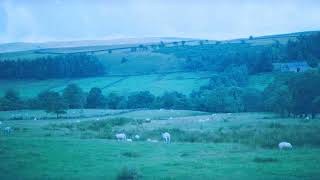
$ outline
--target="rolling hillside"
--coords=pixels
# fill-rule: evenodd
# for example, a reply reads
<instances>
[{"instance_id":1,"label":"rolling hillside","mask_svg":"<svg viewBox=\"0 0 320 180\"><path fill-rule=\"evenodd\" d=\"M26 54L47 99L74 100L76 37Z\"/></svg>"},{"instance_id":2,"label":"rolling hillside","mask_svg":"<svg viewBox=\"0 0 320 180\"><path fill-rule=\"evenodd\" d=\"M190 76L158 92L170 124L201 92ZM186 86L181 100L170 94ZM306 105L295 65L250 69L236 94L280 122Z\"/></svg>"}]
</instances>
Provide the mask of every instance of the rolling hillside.
<instances>
[{"instance_id":1,"label":"rolling hillside","mask_svg":"<svg viewBox=\"0 0 320 180\"><path fill-rule=\"evenodd\" d=\"M197 90L202 86L207 84L209 80L216 72L200 71L202 72L186 70L184 66L186 59L178 53L189 53L194 56L193 47L203 49L210 53L223 53L226 45L231 52L239 46L243 46L243 40L248 47L274 44L276 40L281 43L285 43L290 39L296 39L298 36L311 34L316 32L302 32L289 34L277 35L222 41L217 46L217 41L211 40L209 41L178 38L164 38L130 39L114 41L88 41L66 42L42 43L27 43L5 44L0 45L0 60L31 60L38 57L55 56L62 54L75 53L83 53L96 56L106 68L107 72L104 76L78 79L59 79L37 80L0 80L0 96L8 89L14 89L20 92L23 97L32 97L45 90L61 91L67 85L71 83L77 84L87 92L93 87L100 87L105 95L111 92L117 92L121 94L126 94L137 91L149 91L157 96L167 91L177 91L186 94L190 94L193 90ZM249 82L249 87L256 88L262 90L267 84L271 82L274 75L266 74L251 76ZM158 44L162 40L166 48L161 50L151 45ZM185 42L184 46L181 42Z\"/></svg>"}]
</instances>

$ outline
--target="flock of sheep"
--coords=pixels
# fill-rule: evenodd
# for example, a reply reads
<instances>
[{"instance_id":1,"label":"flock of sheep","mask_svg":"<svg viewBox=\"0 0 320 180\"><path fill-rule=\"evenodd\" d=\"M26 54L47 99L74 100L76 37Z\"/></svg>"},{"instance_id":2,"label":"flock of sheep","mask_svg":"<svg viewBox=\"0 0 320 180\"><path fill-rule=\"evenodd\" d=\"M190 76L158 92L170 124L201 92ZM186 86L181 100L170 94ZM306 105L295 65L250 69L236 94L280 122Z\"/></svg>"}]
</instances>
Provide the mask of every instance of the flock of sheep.
<instances>
[{"instance_id":1,"label":"flock of sheep","mask_svg":"<svg viewBox=\"0 0 320 180\"><path fill-rule=\"evenodd\" d=\"M126 134L122 133L119 133L115 135L116 139L119 141L126 141L131 142L134 140L130 138L127 138ZM171 135L167 132L163 133L162 134L162 138L164 141L164 142L168 144L169 143L171 143ZM153 140L149 138L146 140L149 142L158 142L157 140ZM139 135L135 135L134 138L135 140L139 140L140 138L140 136Z\"/></svg>"},{"instance_id":2,"label":"flock of sheep","mask_svg":"<svg viewBox=\"0 0 320 180\"><path fill-rule=\"evenodd\" d=\"M115 136L118 141L123 141L132 142L133 140L134 139L128 138L127 138L126 134L122 133L119 133L115 135ZM280 150L287 149L292 149L293 146L288 142L280 142L278 145L278 147ZM163 139L165 143L171 143L171 135L167 132L163 133L162 134L162 139ZM7 126L3 128L3 132L5 135L9 135L11 134L13 130L10 126ZM149 138L146 140L149 142L158 142L158 140L153 140ZM140 138L140 136L139 135L135 135L134 138L135 140L139 140ZM0 127L3 124L0 120Z\"/></svg>"}]
</instances>

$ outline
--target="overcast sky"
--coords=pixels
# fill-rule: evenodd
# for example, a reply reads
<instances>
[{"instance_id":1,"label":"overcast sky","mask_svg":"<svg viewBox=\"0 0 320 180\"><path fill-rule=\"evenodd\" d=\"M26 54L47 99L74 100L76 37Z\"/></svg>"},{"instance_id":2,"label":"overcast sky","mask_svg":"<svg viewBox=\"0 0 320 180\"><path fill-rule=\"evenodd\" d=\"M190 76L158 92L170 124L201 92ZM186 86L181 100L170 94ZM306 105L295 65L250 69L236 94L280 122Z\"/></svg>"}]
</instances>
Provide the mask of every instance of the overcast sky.
<instances>
[{"instance_id":1,"label":"overcast sky","mask_svg":"<svg viewBox=\"0 0 320 180\"><path fill-rule=\"evenodd\" d=\"M187 37L213 39L225 39L272 34L316 30L320 30L320 0L200 0L0 0L0 43L23 41L28 42L53 41L107 39L134 37Z\"/></svg>"}]
</instances>

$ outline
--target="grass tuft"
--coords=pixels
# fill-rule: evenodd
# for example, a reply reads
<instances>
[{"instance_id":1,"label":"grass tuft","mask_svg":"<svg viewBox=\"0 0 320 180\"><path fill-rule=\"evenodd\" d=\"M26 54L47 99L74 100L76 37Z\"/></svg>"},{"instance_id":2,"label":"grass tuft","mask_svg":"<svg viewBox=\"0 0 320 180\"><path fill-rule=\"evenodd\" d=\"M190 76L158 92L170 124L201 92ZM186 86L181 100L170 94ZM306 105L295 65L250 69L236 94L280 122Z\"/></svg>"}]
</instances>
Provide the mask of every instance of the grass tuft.
<instances>
[{"instance_id":1,"label":"grass tuft","mask_svg":"<svg viewBox=\"0 0 320 180\"><path fill-rule=\"evenodd\" d=\"M255 157L253 160L253 162L258 163L269 163L278 162L278 159L274 158L266 157Z\"/></svg>"},{"instance_id":2,"label":"grass tuft","mask_svg":"<svg viewBox=\"0 0 320 180\"><path fill-rule=\"evenodd\" d=\"M142 177L139 171L135 168L125 166L125 168L124 166L120 172L119 172L117 176L117 180L137 180L142 178Z\"/></svg>"}]
</instances>

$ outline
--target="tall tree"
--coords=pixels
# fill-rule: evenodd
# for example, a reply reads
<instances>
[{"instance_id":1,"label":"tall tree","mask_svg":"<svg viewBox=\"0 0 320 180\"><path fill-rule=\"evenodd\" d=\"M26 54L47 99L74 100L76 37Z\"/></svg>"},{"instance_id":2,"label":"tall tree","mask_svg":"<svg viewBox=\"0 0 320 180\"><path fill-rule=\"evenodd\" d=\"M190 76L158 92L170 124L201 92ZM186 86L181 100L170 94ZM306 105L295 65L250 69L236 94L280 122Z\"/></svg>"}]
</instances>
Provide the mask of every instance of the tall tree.
<instances>
[{"instance_id":1,"label":"tall tree","mask_svg":"<svg viewBox=\"0 0 320 180\"><path fill-rule=\"evenodd\" d=\"M38 100L41 106L46 112L51 113L55 113L58 119L59 117L59 115L66 113L67 106L65 102L59 93L50 91L45 91L47 92L43 92L38 95Z\"/></svg>"},{"instance_id":2,"label":"tall tree","mask_svg":"<svg viewBox=\"0 0 320 180\"><path fill-rule=\"evenodd\" d=\"M86 107L89 108L105 108L106 106L106 98L104 97L100 88L94 87L93 89L92 87L87 97L86 103Z\"/></svg>"},{"instance_id":3,"label":"tall tree","mask_svg":"<svg viewBox=\"0 0 320 180\"><path fill-rule=\"evenodd\" d=\"M80 87L78 85L74 84L69 84L63 91L63 95L62 95L65 101L68 106L68 108L72 109L83 108L85 104L85 97L84 93Z\"/></svg>"},{"instance_id":4,"label":"tall tree","mask_svg":"<svg viewBox=\"0 0 320 180\"><path fill-rule=\"evenodd\" d=\"M20 98L19 93L11 89L10 89L6 91L4 96L0 101L0 110L17 110L23 108L24 104L22 100Z\"/></svg>"}]
</instances>

